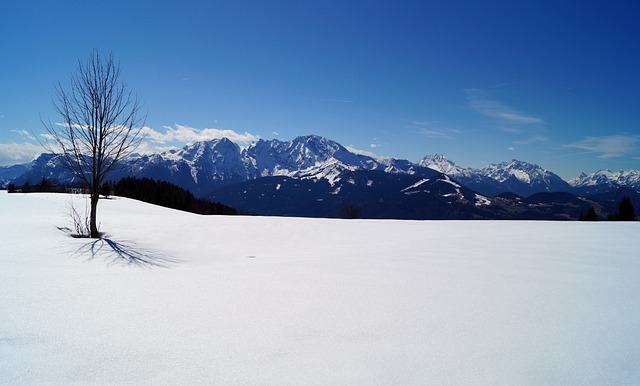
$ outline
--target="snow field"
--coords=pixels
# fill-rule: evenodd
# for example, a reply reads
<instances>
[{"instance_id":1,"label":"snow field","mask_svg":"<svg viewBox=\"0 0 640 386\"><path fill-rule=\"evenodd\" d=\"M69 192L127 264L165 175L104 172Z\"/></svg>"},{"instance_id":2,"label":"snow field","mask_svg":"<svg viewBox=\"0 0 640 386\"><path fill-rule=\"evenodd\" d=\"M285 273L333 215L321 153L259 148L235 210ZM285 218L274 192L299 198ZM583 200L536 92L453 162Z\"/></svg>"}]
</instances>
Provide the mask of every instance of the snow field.
<instances>
[{"instance_id":1,"label":"snow field","mask_svg":"<svg viewBox=\"0 0 640 386\"><path fill-rule=\"evenodd\" d=\"M74 239L56 228L69 226L66 217L70 200L83 210L84 197L52 194L8 194L0 192L0 383L5 384L528 384L640 384L640 223L517 222L507 221L397 221L205 216L184 213L122 198L100 201L98 217L109 240L147 261L131 264L115 257L107 243L92 256L87 239Z\"/></svg>"}]
</instances>

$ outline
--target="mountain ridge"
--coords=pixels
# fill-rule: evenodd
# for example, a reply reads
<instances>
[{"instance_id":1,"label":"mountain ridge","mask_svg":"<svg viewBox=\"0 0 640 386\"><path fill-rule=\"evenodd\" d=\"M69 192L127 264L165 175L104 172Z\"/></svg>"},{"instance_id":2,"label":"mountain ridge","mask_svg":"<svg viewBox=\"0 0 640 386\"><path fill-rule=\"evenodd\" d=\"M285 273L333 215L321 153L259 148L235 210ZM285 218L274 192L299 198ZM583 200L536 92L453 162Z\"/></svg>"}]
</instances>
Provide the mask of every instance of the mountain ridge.
<instances>
[{"instance_id":1,"label":"mountain ridge","mask_svg":"<svg viewBox=\"0 0 640 386\"><path fill-rule=\"evenodd\" d=\"M441 154L424 156L417 164L448 174L467 186L484 194L493 196L503 193L512 192L522 196L526 196L540 192L569 191L571 186L559 176L537 165L514 159L496 164L489 164L477 169L459 166Z\"/></svg>"},{"instance_id":2,"label":"mountain ridge","mask_svg":"<svg viewBox=\"0 0 640 386\"><path fill-rule=\"evenodd\" d=\"M225 186L269 176L286 176L299 179L326 179L332 186L337 184L342 174L359 170L422 176L427 177L440 172L483 195L494 196L509 192L525 197L536 193L561 191L592 192L595 185L600 190L621 187L640 189L640 172L635 170L615 172L601 170L590 174L583 174L569 181L565 181L555 174L537 165L515 159L474 169L457 165L441 154L428 155L416 163L400 159L377 157L350 150L337 142L317 135L305 135L286 141L275 139L267 140L261 139L244 148L226 138L195 142L178 149L147 155L136 154L122 161L121 167L113 173L112 179L116 180L126 176L151 178L168 181L189 190L202 197L208 196L214 191ZM74 179L51 154L44 153L31 163L0 168L0 184L5 186L9 183L39 182L43 178L73 183Z\"/></svg>"}]
</instances>

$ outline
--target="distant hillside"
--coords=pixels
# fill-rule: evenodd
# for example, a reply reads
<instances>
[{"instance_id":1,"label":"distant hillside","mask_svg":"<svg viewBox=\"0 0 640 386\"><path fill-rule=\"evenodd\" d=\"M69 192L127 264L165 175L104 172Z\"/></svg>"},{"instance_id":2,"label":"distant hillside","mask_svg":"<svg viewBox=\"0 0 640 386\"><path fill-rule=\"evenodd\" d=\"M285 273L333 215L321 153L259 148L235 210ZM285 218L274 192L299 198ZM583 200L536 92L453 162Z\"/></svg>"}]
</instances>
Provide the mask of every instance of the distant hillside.
<instances>
[{"instance_id":1,"label":"distant hillside","mask_svg":"<svg viewBox=\"0 0 640 386\"><path fill-rule=\"evenodd\" d=\"M148 178L140 178L128 177L122 179L116 183L111 185L114 195L135 199L149 203L174 209L205 215L233 215L237 214L236 209L217 202L212 202L205 199L195 198L192 193L173 184L163 181L158 181Z\"/></svg>"}]
</instances>

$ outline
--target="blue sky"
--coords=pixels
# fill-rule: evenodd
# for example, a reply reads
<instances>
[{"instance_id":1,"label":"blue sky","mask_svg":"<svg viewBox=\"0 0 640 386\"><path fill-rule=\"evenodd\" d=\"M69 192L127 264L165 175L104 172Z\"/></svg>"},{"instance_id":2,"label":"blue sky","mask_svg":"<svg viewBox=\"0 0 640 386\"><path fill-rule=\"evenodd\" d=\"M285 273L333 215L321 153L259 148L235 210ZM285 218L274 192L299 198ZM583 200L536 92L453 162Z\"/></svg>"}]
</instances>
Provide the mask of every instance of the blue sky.
<instances>
[{"instance_id":1,"label":"blue sky","mask_svg":"<svg viewBox=\"0 0 640 386\"><path fill-rule=\"evenodd\" d=\"M640 169L640 22L640 3L633 1L247 1L6 1L0 3L0 40L3 52L0 62L0 165L26 162L42 151L34 137L44 133L40 118L57 121L51 102L56 82L66 85L78 59L85 59L92 49L114 54L121 61L122 77L144 103L150 135L143 151L180 147L188 142L225 135L245 144L257 138L289 140L299 135L318 134L368 152L416 161L428 154L443 153L459 165L473 167L514 159L532 162L568 178L599 169Z\"/></svg>"}]
</instances>

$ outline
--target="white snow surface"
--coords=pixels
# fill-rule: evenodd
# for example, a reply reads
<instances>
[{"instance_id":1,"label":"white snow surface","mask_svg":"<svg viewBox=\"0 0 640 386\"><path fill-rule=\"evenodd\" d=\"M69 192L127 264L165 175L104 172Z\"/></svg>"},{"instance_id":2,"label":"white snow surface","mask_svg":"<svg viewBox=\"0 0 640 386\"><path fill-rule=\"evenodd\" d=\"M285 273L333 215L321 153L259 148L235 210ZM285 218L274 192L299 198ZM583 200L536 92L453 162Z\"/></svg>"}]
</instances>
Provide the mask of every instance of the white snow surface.
<instances>
[{"instance_id":1,"label":"white snow surface","mask_svg":"<svg viewBox=\"0 0 640 386\"><path fill-rule=\"evenodd\" d=\"M0 192L0 384L324 384L329 385L422 384L452 385L469 384L557 384L566 385L639 384L640 376L640 223L610 222L449 221L395 221L206 216L184 213L121 198L100 201L98 217L109 241L143 260L132 264L116 257L105 239L91 255L88 239L73 239L57 228L67 226L66 215L70 201L84 209L84 197L52 194L10 194Z\"/></svg>"}]
</instances>

